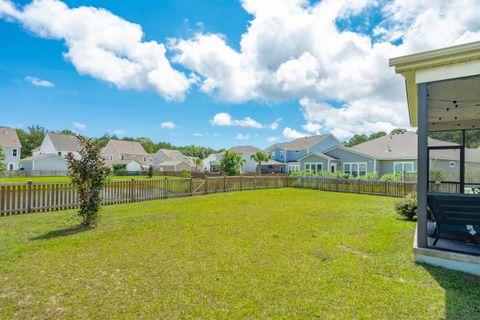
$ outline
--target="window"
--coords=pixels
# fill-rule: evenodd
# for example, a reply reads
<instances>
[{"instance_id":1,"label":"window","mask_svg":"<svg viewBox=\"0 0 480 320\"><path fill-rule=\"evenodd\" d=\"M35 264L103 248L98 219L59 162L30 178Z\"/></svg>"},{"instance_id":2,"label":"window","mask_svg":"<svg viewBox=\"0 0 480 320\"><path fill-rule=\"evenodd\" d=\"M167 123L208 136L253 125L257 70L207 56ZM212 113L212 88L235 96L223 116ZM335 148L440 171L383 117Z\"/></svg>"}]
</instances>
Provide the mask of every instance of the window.
<instances>
[{"instance_id":1,"label":"window","mask_svg":"<svg viewBox=\"0 0 480 320\"><path fill-rule=\"evenodd\" d=\"M17 149L12 149L12 155L13 157L17 157L18 151Z\"/></svg>"},{"instance_id":2,"label":"window","mask_svg":"<svg viewBox=\"0 0 480 320\"><path fill-rule=\"evenodd\" d=\"M454 161L450 161L452 162L449 162L449 167L451 168L455 168L456 167L456 163Z\"/></svg>"},{"instance_id":3,"label":"window","mask_svg":"<svg viewBox=\"0 0 480 320\"><path fill-rule=\"evenodd\" d=\"M292 173L295 172L300 171L300 165L288 165L288 168L287 166L288 173Z\"/></svg>"},{"instance_id":4,"label":"window","mask_svg":"<svg viewBox=\"0 0 480 320\"><path fill-rule=\"evenodd\" d=\"M282 151L280 151L280 159L284 160L283 159L284 155L284 152Z\"/></svg>"},{"instance_id":5,"label":"window","mask_svg":"<svg viewBox=\"0 0 480 320\"><path fill-rule=\"evenodd\" d=\"M306 163L305 166L305 171L310 171L308 172L316 173L322 171L323 171L323 164L321 163Z\"/></svg>"},{"instance_id":6,"label":"window","mask_svg":"<svg viewBox=\"0 0 480 320\"><path fill-rule=\"evenodd\" d=\"M272 159L275 159L276 156L275 151L272 151L271 154Z\"/></svg>"},{"instance_id":7,"label":"window","mask_svg":"<svg viewBox=\"0 0 480 320\"><path fill-rule=\"evenodd\" d=\"M147 161L147 157L145 155L143 159L145 159L142 161L146 162Z\"/></svg>"},{"instance_id":8,"label":"window","mask_svg":"<svg viewBox=\"0 0 480 320\"><path fill-rule=\"evenodd\" d=\"M9 171L13 171L14 169L14 164L13 163L9 163L8 165L8 169Z\"/></svg>"},{"instance_id":9,"label":"window","mask_svg":"<svg viewBox=\"0 0 480 320\"><path fill-rule=\"evenodd\" d=\"M394 173L410 172L414 172L414 163L412 162L394 162Z\"/></svg>"},{"instance_id":10,"label":"window","mask_svg":"<svg viewBox=\"0 0 480 320\"><path fill-rule=\"evenodd\" d=\"M367 173L367 163L364 163L356 162L354 163L345 163L343 164L344 172L351 175L356 178L356 177L365 176Z\"/></svg>"},{"instance_id":11,"label":"window","mask_svg":"<svg viewBox=\"0 0 480 320\"><path fill-rule=\"evenodd\" d=\"M125 156L122 154L121 156L121 160L125 160Z\"/></svg>"},{"instance_id":12,"label":"window","mask_svg":"<svg viewBox=\"0 0 480 320\"><path fill-rule=\"evenodd\" d=\"M62 157L60 156L62 156L62 152L58 152L58 156Z\"/></svg>"}]
</instances>

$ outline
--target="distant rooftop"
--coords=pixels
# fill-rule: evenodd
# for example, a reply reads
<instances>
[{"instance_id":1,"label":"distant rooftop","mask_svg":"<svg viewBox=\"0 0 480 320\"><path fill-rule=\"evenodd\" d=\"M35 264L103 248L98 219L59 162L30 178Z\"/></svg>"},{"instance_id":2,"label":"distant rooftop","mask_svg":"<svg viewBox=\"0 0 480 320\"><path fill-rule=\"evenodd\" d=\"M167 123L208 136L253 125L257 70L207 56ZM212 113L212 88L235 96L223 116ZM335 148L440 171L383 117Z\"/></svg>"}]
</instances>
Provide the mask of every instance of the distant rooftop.
<instances>
[{"instance_id":1,"label":"distant rooftop","mask_svg":"<svg viewBox=\"0 0 480 320\"><path fill-rule=\"evenodd\" d=\"M22 146L19 139L15 129L11 128L0 128L0 146L5 147L21 148Z\"/></svg>"},{"instance_id":2,"label":"distant rooftop","mask_svg":"<svg viewBox=\"0 0 480 320\"><path fill-rule=\"evenodd\" d=\"M72 135L53 133L48 133L47 136L49 136L56 150L60 151L64 151L79 152L82 148L78 141L76 137Z\"/></svg>"},{"instance_id":3,"label":"distant rooftop","mask_svg":"<svg viewBox=\"0 0 480 320\"><path fill-rule=\"evenodd\" d=\"M231 148L230 147L229 151L237 153L255 153L260 151L262 150L258 148L253 146L236 146Z\"/></svg>"},{"instance_id":4,"label":"distant rooftop","mask_svg":"<svg viewBox=\"0 0 480 320\"><path fill-rule=\"evenodd\" d=\"M292 141L288 142L281 143L277 143L265 149L266 152L269 152L276 148L280 148L293 151L296 150L300 150L307 149L312 147L318 143L326 139L329 135L327 134L325 135L318 135L307 137L298 138Z\"/></svg>"}]
</instances>

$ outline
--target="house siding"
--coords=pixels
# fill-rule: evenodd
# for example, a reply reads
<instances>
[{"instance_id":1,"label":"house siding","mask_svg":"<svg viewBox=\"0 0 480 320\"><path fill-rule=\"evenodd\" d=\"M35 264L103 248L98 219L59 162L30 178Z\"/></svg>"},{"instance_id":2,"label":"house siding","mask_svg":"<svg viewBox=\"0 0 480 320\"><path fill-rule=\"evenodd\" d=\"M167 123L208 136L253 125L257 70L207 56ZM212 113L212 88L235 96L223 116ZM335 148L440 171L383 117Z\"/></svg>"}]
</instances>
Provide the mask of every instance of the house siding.
<instances>
[{"instance_id":1,"label":"house siding","mask_svg":"<svg viewBox=\"0 0 480 320\"><path fill-rule=\"evenodd\" d=\"M322 171L328 171L329 169L329 165L328 167L329 162L328 159L325 159L314 154L311 154L300 160L300 170L302 171L306 171L306 163L321 163L322 165Z\"/></svg>"},{"instance_id":2,"label":"house siding","mask_svg":"<svg viewBox=\"0 0 480 320\"><path fill-rule=\"evenodd\" d=\"M45 171L68 171L68 166L67 162L64 158L60 158L55 156L51 156L46 158L35 160L25 160L21 161L21 168L26 170Z\"/></svg>"},{"instance_id":3,"label":"house siding","mask_svg":"<svg viewBox=\"0 0 480 320\"><path fill-rule=\"evenodd\" d=\"M2 162L6 164L6 170L9 170L9 164L13 164L13 170L18 170L19 168L19 164L21 152L21 148L6 147L2 147L5 158ZM13 157L13 150L16 149L17 151L17 155Z\"/></svg>"},{"instance_id":4,"label":"house siding","mask_svg":"<svg viewBox=\"0 0 480 320\"><path fill-rule=\"evenodd\" d=\"M348 151L348 150L337 148L339 149L334 149L324 153L332 157L339 159L340 165L336 170L344 170L343 163L358 162L367 163L367 173L371 173L376 171L375 166L375 160L367 156L363 156L363 155Z\"/></svg>"}]
</instances>

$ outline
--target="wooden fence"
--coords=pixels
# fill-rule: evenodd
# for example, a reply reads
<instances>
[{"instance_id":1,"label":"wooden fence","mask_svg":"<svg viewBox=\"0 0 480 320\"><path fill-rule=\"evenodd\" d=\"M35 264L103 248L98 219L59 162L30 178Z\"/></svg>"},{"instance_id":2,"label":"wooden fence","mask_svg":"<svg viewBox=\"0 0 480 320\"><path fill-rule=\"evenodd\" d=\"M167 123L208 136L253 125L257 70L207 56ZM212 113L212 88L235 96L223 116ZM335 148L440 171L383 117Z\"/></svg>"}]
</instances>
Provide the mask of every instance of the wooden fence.
<instances>
[{"instance_id":1,"label":"wooden fence","mask_svg":"<svg viewBox=\"0 0 480 320\"><path fill-rule=\"evenodd\" d=\"M322 190L394 196L400 197L416 191L416 184L412 182L334 179L318 177L257 176L229 177L206 177L205 179L187 178L113 180L108 182L102 192L103 204L107 205L168 198L192 196L221 192L292 187L297 188L306 188ZM68 182L46 183L34 183L30 181L25 183L0 184L0 216L21 213L42 212L78 208L78 195L75 186Z\"/></svg>"}]
</instances>

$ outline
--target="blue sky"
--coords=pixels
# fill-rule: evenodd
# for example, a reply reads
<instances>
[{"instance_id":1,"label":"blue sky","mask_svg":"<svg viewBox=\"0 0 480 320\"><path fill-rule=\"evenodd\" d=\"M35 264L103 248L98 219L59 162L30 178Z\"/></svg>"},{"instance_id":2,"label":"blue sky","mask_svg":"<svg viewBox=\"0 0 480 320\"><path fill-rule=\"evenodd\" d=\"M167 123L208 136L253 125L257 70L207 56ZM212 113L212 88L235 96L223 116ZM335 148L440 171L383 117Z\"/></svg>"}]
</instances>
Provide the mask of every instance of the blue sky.
<instances>
[{"instance_id":1,"label":"blue sky","mask_svg":"<svg viewBox=\"0 0 480 320\"><path fill-rule=\"evenodd\" d=\"M479 39L478 16L455 19L456 13L469 8L448 7L448 1L435 1L432 5L438 9L430 13L438 16L436 30L455 24L455 32L438 39L427 38L425 27L421 25L424 8L420 5L406 7L407 1L322 1L308 2L299 0L271 1L170 0L166 1L65 1L65 10L49 11L59 1L51 0L38 0L35 6L23 7L31 2L0 0L0 92L1 124L24 128L34 123L50 129L71 129L90 136L116 132L129 136L147 136L156 141L166 141L178 145L196 144L219 148L242 144L249 144L264 147L274 141L283 141L304 135L331 132L344 139L357 132L368 132L408 126L402 79L388 68L388 57ZM111 64L96 62L97 48L150 70L137 72L131 76L118 76L116 61ZM154 67L149 66L149 59L139 58L128 47L137 47L152 53L160 46L166 47L165 60ZM135 23L143 32L143 39L121 35L124 30L136 29L131 25L124 26L123 22ZM73 8L91 7L80 20L92 19L85 24L71 14ZM160 76L146 84L145 74L158 67ZM97 40L96 31L85 27L97 23L103 27ZM108 10L108 20L93 7ZM154 40L156 47L150 51L145 44ZM67 22L58 28L57 21ZM96 43L89 48L91 38ZM127 29L116 29L117 24Z\"/></svg>"}]
</instances>

